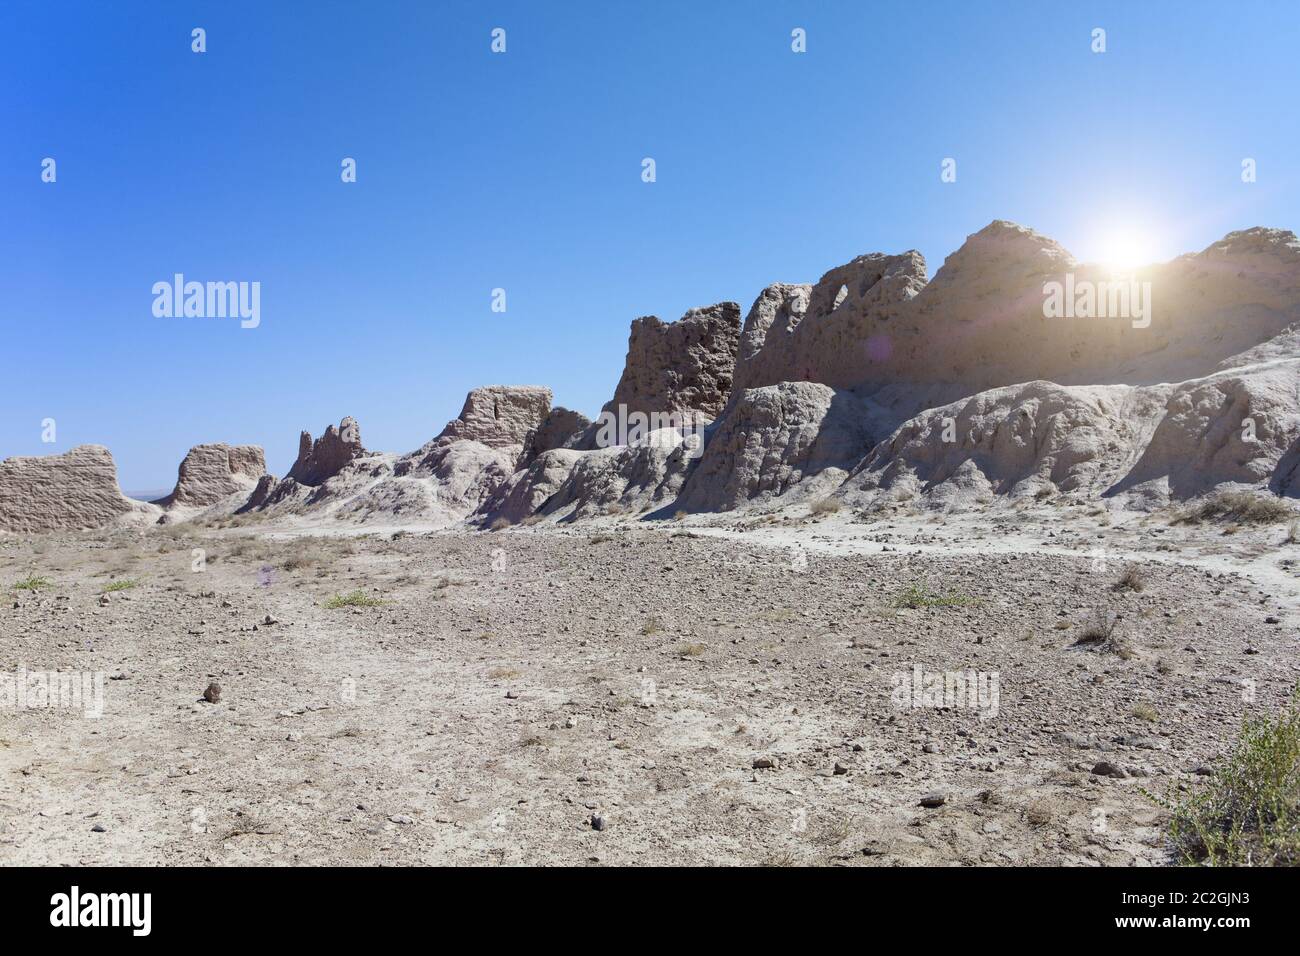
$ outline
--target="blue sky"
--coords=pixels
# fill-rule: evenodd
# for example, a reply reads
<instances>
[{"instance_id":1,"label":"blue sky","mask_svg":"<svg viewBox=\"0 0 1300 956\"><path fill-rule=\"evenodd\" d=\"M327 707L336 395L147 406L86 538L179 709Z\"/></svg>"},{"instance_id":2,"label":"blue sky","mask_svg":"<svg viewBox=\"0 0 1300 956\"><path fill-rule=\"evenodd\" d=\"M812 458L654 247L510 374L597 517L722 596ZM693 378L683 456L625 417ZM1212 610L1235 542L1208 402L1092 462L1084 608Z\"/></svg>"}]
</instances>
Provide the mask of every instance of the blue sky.
<instances>
[{"instance_id":1,"label":"blue sky","mask_svg":"<svg viewBox=\"0 0 1300 956\"><path fill-rule=\"evenodd\" d=\"M355 415L368 448L404 452L420 446L454 416L470 387L491 383L551 385L558 402L593 415L614 390L634 316L678 317L690 307L733 298L745 309L770 281L810 281L861 252L921 250L933 273L966 236L999 217L1036 227L1084 258L1102 258L1110 236L1138 234L1158 259L1202 248L1233 228L1297 225L1300 124L1294 121L1300 10L1295 4L844 2L313 2L6 2L0 11L0 455L56 453L89 441L112 448L124 489L168 487L188 446L205 441L262 444L276 474L291 464L299 432ZM180 271L190 280L261 282L261 326L245 330L234 320L154 317L152 286ZM358 182L340 182L342 158L357 159ZM1256 159L1258 182L1241 183L1241 158ZM943 158L957 159L957 183L939 181ZM490 52L492 28L506 29L507 53ZM207 30L207 53L191 52L192 28ZM57 183L41 182L42 158L57 160ZM791 52L793 28L807 30L807 53ZM1106 53L1090 51L1092 28L1106 29ZM43 418L57 420L57 443L41 442ZM642 158L656 159L657 182L641 182ZM491 290L506 289L507 312L491 311Z\"/></svg>"}]
</instances>

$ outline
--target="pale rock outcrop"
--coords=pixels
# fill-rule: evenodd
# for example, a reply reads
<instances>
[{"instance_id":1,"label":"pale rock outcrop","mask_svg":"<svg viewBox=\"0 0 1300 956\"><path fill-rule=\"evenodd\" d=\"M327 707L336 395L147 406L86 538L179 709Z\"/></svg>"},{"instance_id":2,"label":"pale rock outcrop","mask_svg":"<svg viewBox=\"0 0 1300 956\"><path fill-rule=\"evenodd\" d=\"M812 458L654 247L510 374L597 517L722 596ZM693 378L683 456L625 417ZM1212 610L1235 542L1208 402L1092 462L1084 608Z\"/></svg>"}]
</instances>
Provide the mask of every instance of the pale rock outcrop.
<instances>
[{"instance_id":1,"label":"pale rock outcrop","mask_svg":"<svg viewBox=\"0 0 1300 956\"><path fill-rule=\"evenodd\" d=\"M212 443L193 446L179 465L177 482L172 494L156 503L167 509L199 509L208 507L238 494L247 495L252 492L266 471L263 449L256 445L232 446L225 443Z\"/></svg>"},{"instance_id":2,"label":"pale rock outcrop","mask_svg":"<svg viewBox=\"0 0 1300 956\"><path fill-rule=\"evenodd\" d=\"M136 523L152 519L159 514L157 507L132 500L122 494L118 485L115 462L107 448L97 445L80 445L63 454L46 456L15 456L0 461L0 530L22 533L96 529L119 523Z\"/></svg>"},{"instance_id":3,"label":"pale rock outcrop","mask_svg":"<svg viewBox=\"0 0 1300 956\"><path fill-rule=\"evenodd\" d=\"M1300 436L1300 361L1295 359L1217 373L1173 387L1163 414L1137 464L1114 489L1115 493L1154 483L1156 494L1182 499L1201 495L1225 483L1268 487L1281 494L1300 495L1295 469L1296 449Z\"/></svg>"},{"instance_id":4,"label":"pale rock outcrop","mask_svg":"<svg viewBox=\"0 0 1300 956\"><path fill-rule=\"evenodd\" d=\"M902 501L919 495L928 506L971 507L990 502L995 496L1020 497L1065 494L1081 498L1114 498L1133 508L1149 508L1203 495L1225 486L1248 486L1281 494L1300 496L1300 359L1288 358L1235 367L1180 384L1065 386L1040 381L988 390L925 412L902 424L890 437L875 446L838 492L850 504L868 504L885 496Z\"/></svg>"},{"instance_id":5,"label":"pale rock outcrop","mask_svg":"<svg viewBox=\"0 0 1300 956\"><path fill-rule=\"evenodd\" d=\"M582 434L591 424L591 420L581 413L562 407L557 406L551 410L543 421L529 435L525 443L524 453L521 462L521 468L527 467L536 458L547 451L576 445L581 440Z\"/></svg>"},{"instance_id":6,"label":"pale rock outcrop","mask_svg":"<svg viewBox=\"0 0 1300 956\"><path fill-rule=\"evenodd\" d=\"M995 221L953 253L928 285L920 254L863 256L826 274L814 287L775 285L759 296L747 319L736 375L737 390L787 381L813 381L864 392L895 384L921 386L945 381L970 393L1039 379L1068 384L1153 384L1207 375L1222 360L1252 347L1300 319L1300 244L1291 232L1258 228L1233 233L1199 253L1135 271L1136 293L1101 266L1081 264L1056 242L1011 222ZM1092 294L1095 311L1105 302L1106 316L1050 315L1049 299L1068 288L1076 305Z\"/></svg>"},{"instance_id":7,"label":"pale rock outcrop","mask_svg":"<svg viewBox=\"0 0 1300 956\"><path fill-rule=\"evenodd\" d=\"M922 349L925 344L920 330L901 321L904 307L926 284L926 266L922 255L913 251L895 256L876 253L861 256L828 272L813 286L778 284L766 288L751 307L742 332L742 347L735 374L735 391L790 381L820 382L836 387L850 387L870 380L879 365L897 360L895 353Z\"/></svg>"},{"instance_id":8,"label":"pale rock outcrop","mask_svg":"<svg viewBox=\"0 0 1300 956\"><path fill-rule=\"evenodd\" d=\"M348 418L314 442L304 432L297 463L284 479L263 478L240 510L289 517L299 515L363 522L397 520L440 526L457 522L479 508L516 469L527 444L557 440L569 419L564 415L550 416L551 390L533 386L492 386L471 390L460 415L422 448L403 456L365 451L355 421Z\"/></svg>"},{"instance_id":9,"label":"pale rock outcrop","mask_svg":"<svg viewBox=\"0 0 1300 956\"><path fill-rule=\"evenodd\" d=\"M523 469L508 477L479 508L476 514L483 524L489 524L500 518L514 525L538 513L548 501L556 494L569 478L578 461L593 453L557 447L539 454Z\"/></svg>"},{"instance_id":10,"label":"pale rock outcrop","mask_svg":"<svg viewBox=\"0 0 1300 956\"><path fill-rule=\"evenodd\" d=\"M739 306L729 302L691 311L675 324L644 316L632 324L625 368L600 421L552 405L547 388L492 386L472 390L457 418L423 448L404 456L367 453L351 418L314 442L304 433L296 465L282 481L260 474L260 458L245 467L208 450L184 467L194 503L220 496L227 480L250 486L244 510L365 521L516 523L535 516L558 522L605 515L727 510L836 494L855 506L918 497L925 506L958 507L1029 496L1114 497L1143 508L1237 484L1300 496L1300 242L1289 232L1264 228L1234 232L1199 253L1136 270L1140 300L1099 266L1079 263L1059 244L1014 223L996 221L968 238L927 284L925 262L918 253L864 255L827 272L816 284L775 284L762 291L739 329ZM1055 315L1048 305L1064 289L1089 290L1095 306L1121 311L1099 317ZM707 433L702 458L664 418ZM611 435L604 413L612 413L629 430Z\"/></svg>"},{"instance_id":11,"label":"pale rock outcrop","mask_svg":"<svg viewBox=\"0 0 1300 956\"><path fill-rule=\"evenodd\" d=\"M237 510L242 513L266 507L279 487L281 481L269 473L262 475L246 502Z\"/></svg>"},{"instance_id":12,"label":"pale rock outcrop","mask_svg":"<svg viewBox=\"0 0 1300 956\"><path fill-rule=\"evenodd\" d=\"M755 384L768 384L783 380L795 380L793 358L789 352L794 332L807 313L813 286L808 284L775 283L765 288L754 302L745 318L739 342L732 394L736 396Z\"/></svg>"},{"instance_id":13,"label":"pale rock outcrop","mask_svg":"<svg viewBox=\"0 0 1300 956\"><path fill-rule=\"evenodd\" d=\"M653 431L634 444L592 450L556 449L542 454L527 469L510 477L488 498L475 516L483 526L502 518L513 523L534 515L562 522L608 515L639 515L671 504L677 497L689 471L697 460L681 429L667 428Z\"/></svg>"},{"instance_id":14,"label":"pale rock outcrop","mask_svg":"<svg viewBox=\"0 0 1300 956\"><path fill-rule=\"evenodd\" d=\"M869 450L871 441L866 424L867 413L861 401L850 393L812 382L785 382L775 385L745 390L733 397L732 404L709 438L702 456L685 485L677 506L689 511L721 511L767 500L799 490L797 497L804 498L832 491Z\"/></svg>"},{"instance_id":15,"label":"pale rock outcrop","mask_svg":"<svg viewBox=\"0 0 1300 956\"><path fill-rule=\"evenodd\" d=\"M617 414L621 405L630 413L680 413L687 421L711 421L721 412L730 394L739 340L740 309L736 302L723 302L711 306L689 310L678 322L666 323L654 316L641 317L632 322L625 366L612 399L603 409Z\"/></svg>"},{"instance_id":16,"label":"pale rock outcrop","mask_svg":"<svg viewBox=\"0 0 1300 956\"><path fill-rule=\"evenodd\" d=\"M320 438L314 441L309 431L301 431L297 459L286 477L309 486L319 485L335 475L352 460L366 456L367 452L362 444L358 423L352 417L344 417L339 426L329 425Z\"/></svg>"},{"instance_id":17,"label":"pale rock outcrop","mask_svg":"<svg viewBox=\"0 0 1300 956\"><path fill-rule=\"evenodd\" d=\"M319 517L334 517L353 499L392 477L397 455L367 452L364 457L351 459L334 474L315 485L302 483L290 477L277 479L269 475L264 475L237 513L262 512L268 517L280 517L310 512Z\"/></svg>"},{"instance_id":18,"label":"pale rock outcrop","mask_svg":"<svg viewBox=\"0 0 1300 956\"><path fill-rule=\"evenodd\" d=\"M492 448L514 448L522 449L530 434L539 428L546 419L551 407L552 393L549 388L537 386L504 386L496 385L476 388L469 393L459 416L447 425L434 441L446 443L451 441L470 440Z\"/></svg>"},{"instance_id":19,"label":"pale rock outcrop","mask_svg":"<svg viewBox=\"0 0 1300 956\"><path fill-rule=\"evenodd\" d=\"M1095 497L1107 489L1133 466L1161 413L1167 389L1120 386L1064 386L1037 381L989 390L925 412L901 425L890 437L877 444L845 483L840 493L850 504L866 504L884 493L897 500L922 495L931 506L969 507L990 501L995 494L1016 497L1075 492Z\"/></svg>"},{"instance_id":20,"label":"pale rock outcrop","mask_svg":"<svg viewBox=\"0 0 1300 956\"><path fill-rule=\"evenodd\" d=\"M355 505L370 512L419 513L432 520L445 521L464 518L479 508L515 471L519 446L492 447L477 441L438 438L418 450L395 461L391 476L373 485Z\"/></svg>"},{"instance_id":21,"label":"pale rock outcrop","mask_svg":"<svg viewBox=\"0 0 1300 956\"><path fill-rule=\"evenodd\" d=\"M607 515L632 515L668 506L677 498L690 470L698 461L687 446L679 429L666 428L652 432L636 444L599 449L585 453L575 461L570 472L537 513L565 521Z\"/></svg>"},{"instance_id":22,"label":"pale rock outcrop","mask_svg":"<svg viewBox=\"0 0 1300 956\"><path fill-rule=\"evenodd\" d=\"M1053 243L1051 252L1017 258L989 258L988 240L976 244L977 235L953 257L915 301L918 320L947 334L945 341L933 352L931 373L979 389L1043 378L1062 384L1118 384L1147 385L1185 380L1211 373L1220 362L1271 337L1300 318L1300 246L1292 234L1276 230L1249 230L1232 234L1198 253L1136 270L1137 297L1127 280L1098 265L1077 265ZM1091 295L1098 310L1105 304L1106 317L1046 317L1044 307L1052 292L1073 288L1077 313ZM1003 224L1001 232L1021 228ZM949 270L955 259L961 269Z\"/></svg>"}]
</instances>

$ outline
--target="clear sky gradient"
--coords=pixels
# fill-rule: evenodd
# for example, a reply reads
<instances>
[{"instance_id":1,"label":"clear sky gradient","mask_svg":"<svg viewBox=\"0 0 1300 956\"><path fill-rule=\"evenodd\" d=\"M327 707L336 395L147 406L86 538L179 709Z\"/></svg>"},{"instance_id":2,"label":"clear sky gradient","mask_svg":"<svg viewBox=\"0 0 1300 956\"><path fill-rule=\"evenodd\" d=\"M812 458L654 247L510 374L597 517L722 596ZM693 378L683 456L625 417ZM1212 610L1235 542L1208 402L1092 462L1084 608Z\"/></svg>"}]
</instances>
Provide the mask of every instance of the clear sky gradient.
<instances>
[{"instance_id":1,"label":"clear sky gradient","mask_svg":"<svg viewBox=\"0 0 1300 956\"><path fill-rule=\"evenodd\" d=\"M1296 4L957 2L436 2L4 2L0 14L0 455L56 453L89 441L111 447L124 489L168 487L188 446L207 441L262 444L277 475L292 463L299 432L355 415L368 448L404 452L420 446L456 414L469 388L490 383L551 385L557 402L593 415L612 393L624 359L629 321L647 313L674 320L690 307L733 298L746 310L766 283L809 280L863 252L921 250L933 273L966 236L999 217L1046 232L1083 258L1103 258L1109 235L1139 233L1158 259L1200 249L1235 228L1297 225L1300 137L1295 108L1300 9ZM261 282L261 327L247 330L231 319L155 318L151 286L179 272L194 280ZM357 159L358 183L340 182L342 158ZM507 53L490 52L492 28L507 30ZM944 157L957 159L957 183L939 181ZM1241 183L1242 158L1256 159L1258 182ZM41 443L43 418L57 420L57 444ZM191 52L192 28L207 30L207 53ZM1092 28L1106 29L1107 53L1091 52ZM642 158L656 159L657 183L641 182ZM807 53L791 52L793 28L807 30ZM57 183L41 182L43 158L57 160ZM495 287L506 289L507 312L490 310Z\"/></svg>"}]
</instances>

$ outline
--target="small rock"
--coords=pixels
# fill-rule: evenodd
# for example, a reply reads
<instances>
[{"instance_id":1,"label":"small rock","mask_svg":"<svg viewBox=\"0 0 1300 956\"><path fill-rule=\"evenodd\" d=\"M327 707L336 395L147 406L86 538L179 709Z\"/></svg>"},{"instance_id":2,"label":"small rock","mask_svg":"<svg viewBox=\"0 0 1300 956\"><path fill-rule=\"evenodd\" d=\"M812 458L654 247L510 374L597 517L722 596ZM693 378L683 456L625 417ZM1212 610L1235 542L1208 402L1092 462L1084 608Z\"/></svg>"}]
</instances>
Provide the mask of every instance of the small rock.
<instances>
[{"instance_id":1,"label":"small rock","mask_svg":"<svg viewBox=\"0 0 1300 956\"><path fill-rule=\"evenodd\" d=\"M946 803L946 795L939 792L932 792L924 795L920 798L920 806L928 808L936 808L942 806Z\"/></svg>"},{"instance_id":2,"label":"small rock","mask_svg":"<svg viewBox=\"0 0 1300 956\"><path fill-rule=\"evenodd\" d=\"M508 690L505 695L506 699L514 700L519 698L519 692L514 690Z\"/></svg>"},{"instance_id":3,"label":"small rock","mask_svg":"<svg viewBox=\"0 0 1300 956\"><path fill-rule=\"evenodd\" d=\"M1093 766L1091 770L1092 775L1110 777L1120 779L1125 778L1127 775L1123 769L1107 761L1100 761Z\"/></svg>"},{"instance_id":4,"label":"small rock","mask_svg":"<svg viewBox=\"0 0 1300 956\"><path fill-rule=\"evenodd\" d=\"M775 769L779 763L777 759L773 757L756 757L752 763L752 769Z\"/></svg>"},{"instance_id":5,"label":"small rock","mask_svg":"<svg viewBox=\"0 0 1300 956\"><path fill-rule=\"evenodd\" d=\"M221 700L222 694L222 686L215 682L211 682L207 687L203 693L202 698L206 702L215 704Z\"/></svg>"},{"instance_id":6,"label":"small rock","mask_svg":"<svg viewBox=\"0 0 1300 956\"><path fill-rule=\"evenodd\" d=\"M833 775L844 775L848 773L848 767L839 761L835 761L833 768Z\"/></svg>"},{"instance_id":7,"label":"small rock","mask_svg":"<svg viewBox=\"0 0 1300 956\"><path fill-rule=\"evenodd\" d=\"M107 832L105 826L97 823L91 827L91 832L98 833L102 833Z\"/></svg>"},{"instance_id":8,"label":"small rock","mask_svg":"<svg viewBox=\"0 0 1300 956\"><path fill-rule=\"evenodd\" d=\"M414 820L409 816L402 814L398 814L394 815L390 815L388 818L390 822L401 825L410 825L414 823Z\"/></svg>"},{"instance_id":9,"label":"small rock","mask_svg":"<svg viewBox=\"0 0 1300 956\"><path fill-rule=\"evenodd\" d=\"M601 831L606 830L607 822L604 816L595 812L591 818L591 826L593 830Z\"/></svg>"}]
</instances>

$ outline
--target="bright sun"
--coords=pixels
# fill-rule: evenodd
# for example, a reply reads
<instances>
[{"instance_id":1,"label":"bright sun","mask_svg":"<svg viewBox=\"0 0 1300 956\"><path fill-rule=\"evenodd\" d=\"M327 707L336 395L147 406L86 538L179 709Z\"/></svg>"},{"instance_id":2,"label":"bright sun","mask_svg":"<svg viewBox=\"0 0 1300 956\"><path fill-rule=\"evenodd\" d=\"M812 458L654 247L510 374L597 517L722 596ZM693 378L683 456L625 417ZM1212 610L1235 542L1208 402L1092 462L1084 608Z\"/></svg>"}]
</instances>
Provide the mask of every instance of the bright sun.
<instances>
[{"instance_id":1,"label":"bright sun","mask_svg":"<svg viewBox=\"0 0 1300 956\"><path fill-rule=\"evenodd\" d=\"M1111 231L1098 244L1098 262L1112 272L1119 273L1127 273L1143 266L1157 262L1159 258L1157 247L1151 236L1136 229L1124 229Z\"/></svg>"}]
</instances>

